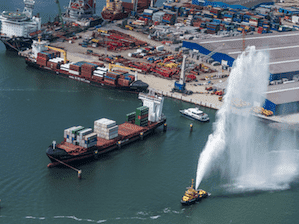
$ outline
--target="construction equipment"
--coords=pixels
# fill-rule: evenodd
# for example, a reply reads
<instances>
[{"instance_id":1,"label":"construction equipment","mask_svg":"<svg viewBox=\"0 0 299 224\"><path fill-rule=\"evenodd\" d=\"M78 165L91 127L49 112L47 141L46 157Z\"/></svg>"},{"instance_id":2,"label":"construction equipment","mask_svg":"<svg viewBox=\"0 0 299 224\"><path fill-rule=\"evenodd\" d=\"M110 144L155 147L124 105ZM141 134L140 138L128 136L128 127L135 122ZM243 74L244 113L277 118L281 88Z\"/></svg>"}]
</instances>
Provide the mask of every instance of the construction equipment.
<instances>
[{"instance_id":1,"label":"construction equipment","mask_svg":"<svg viewBox=\"0 0 299 224\"><path fill-rule=\"evenodd\" d=\"M61 52L63 54L64 58L64 62L66 65L67 61L67 52L64 50L59 48L48 46L44 46L47 47L49 49L50 49Z\"/></svg>"},{"instance_id":2,"label":"construction equipment","mask_svg":"<svg viewBox=\"0 0 299 224\"><path fill-rule=\"evenodd\" d=\"M56 3L58 7L58 12L59 14L58 15L62 25L62 29L64 29L64 25L62 16L61 9L60 5L59 0L56 0Z\"/></svg>"},{"instance_id":3,"label":"construction equipment","mask_svg":"<svg viewBox=\"0 0 299 224\"><path fill-rule=\"evenodd\" d=\"M186 84L185 81L185 68L186 60L187 56L185 55L184 54L183 59L181 70L181 74L178 82L175 82L174 87L172 90L172 92L177 92L189 95L190 95L194 92L185 89Z\"/></svg>"},{"instance_id":4,"label":"construction equipment","mask_svg":"<svg viewBox=\"0 0 299 224\"><path fill-rule=\"evenodd\" d=\"M131 26L127 25L126 24L125 28L131 30L131 31L135 29Z\"/></svg>"},{"instance_id":5,"label":"construction equipment","mask_svg":"<svg viewBox=\"0 0 299 224\"><path fill-rule=\"evenodd\" d=\"M108 31L107 30L103 30L99 28L98 31L98 32L108 34Z\"/></svg>"}]
</instances>

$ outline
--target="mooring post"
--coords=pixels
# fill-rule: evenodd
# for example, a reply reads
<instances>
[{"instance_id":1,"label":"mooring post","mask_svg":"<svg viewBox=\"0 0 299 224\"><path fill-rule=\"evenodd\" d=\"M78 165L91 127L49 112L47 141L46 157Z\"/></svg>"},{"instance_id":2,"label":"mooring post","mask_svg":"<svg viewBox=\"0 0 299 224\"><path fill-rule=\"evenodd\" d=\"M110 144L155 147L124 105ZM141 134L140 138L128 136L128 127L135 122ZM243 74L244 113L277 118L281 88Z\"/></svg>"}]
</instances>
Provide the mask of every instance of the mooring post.
<instances>
[{"instance_id":1,"label":"mooring post","mask_svg":"<svg viewBox=\"0 0 299 224\"><path fill-rule=\"evenodd\" d=\"M167 123L164 123L163 130L165 133L167 130Z\"/></svg>"}]
</instances>

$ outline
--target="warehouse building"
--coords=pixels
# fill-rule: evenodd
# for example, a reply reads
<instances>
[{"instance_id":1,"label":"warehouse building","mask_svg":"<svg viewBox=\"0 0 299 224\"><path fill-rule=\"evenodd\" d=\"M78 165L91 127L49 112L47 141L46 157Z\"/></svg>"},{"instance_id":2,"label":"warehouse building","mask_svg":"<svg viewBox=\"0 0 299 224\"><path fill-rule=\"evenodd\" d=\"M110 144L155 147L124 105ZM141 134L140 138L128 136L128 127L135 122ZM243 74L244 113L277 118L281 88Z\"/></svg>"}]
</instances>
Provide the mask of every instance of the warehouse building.
<instances>
[{"instance_id":1,"label":"warehouse building","mask_svg":"<svg viewBox=\"0 0 299 224\"><path fill-rule=\"evenodd\" d=\"M260 35L251 35L245 37L245 46L255 46L258 51L268 51L270 55L270 61L269 65L270 75L269 82L270 84L266 97L264 108L272 111L276 115L281 115L299 112L299 84L298 80L299 72L299 32L294 31L292 32L285 32ZM232 66L238 55L242 53L244 40L242 37L232 37L218 38L220 37L201 40L184 41L182 46L190 49L194 49L203 55L210 56L213 60ZM214 89L225 90L225 83L221 83L213 86Z\"/></svg>"}]
</instances>

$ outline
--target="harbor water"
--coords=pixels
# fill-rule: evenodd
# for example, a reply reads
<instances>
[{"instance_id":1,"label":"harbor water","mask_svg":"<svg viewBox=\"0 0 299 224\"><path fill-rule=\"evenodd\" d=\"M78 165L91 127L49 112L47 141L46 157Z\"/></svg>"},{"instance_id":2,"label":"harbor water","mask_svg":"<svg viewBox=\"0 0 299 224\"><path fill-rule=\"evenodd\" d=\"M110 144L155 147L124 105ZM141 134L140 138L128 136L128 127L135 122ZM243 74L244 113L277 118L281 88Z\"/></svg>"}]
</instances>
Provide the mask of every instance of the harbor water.
<instances>
[{"instance_id":1,"label":"harbor water","mask_svg":"<svg viewBox=\"0 0 299 224\"><path fill-rule=\"evenodd\" d=\"M82 178L78 179L76 171L66 167L47 168L49 160L44 152L54 139L58 142L63 141L63 130L75 125L81 125L85 127L92 127L95 120L105 117L114 120L119 124L125 121L125 115L143 104L134 94L98 88L72 80L59 77L52 74L27 67L23 59L6 50L4 45L0 42L0 134L1 138L0 153L0 207L0 223L61 223L65 224L82 223L201 223L209 224L222 223L262 224L269 223L298 223L299 178L295 178L286 188L272 190L232 191L229 185L224 185L226 178L216 169L206 173L199 187L211 193L211 197L191 206L183 207L180 202L185 190L191 183L191 179L195 179L199 156L215 126L215 111L207 108L200 108L210 116L210 122L204 123L193 121L181 116L178 111L195 105L171 99L165 99L163 111L167 118L167 133L160 127L152 136L100 157L96 162L76 164L76 168L82 170ZM43 15L55 16L56 3L43 0L35 2L35 11ZM298 132L271 130L274 137L287 138L296 145L289 146L298 149ZM14 0L0 4L0 10L23 9L23 1ZM262 121L257 122L259 133L265 133L269 128L268 124ZM226 160L215 160L213 165L217 168L219 163ZM67 0L61 0L60 5L65 6L69 4ZM97 1L99 12L102 7L98 6L104 3ZM189 124L193 122L193 130L191 133ZM269 140L268 144L275 148L275 144ZM256 141L264 137L260 136Z\"/></svg>"}]
</instances>

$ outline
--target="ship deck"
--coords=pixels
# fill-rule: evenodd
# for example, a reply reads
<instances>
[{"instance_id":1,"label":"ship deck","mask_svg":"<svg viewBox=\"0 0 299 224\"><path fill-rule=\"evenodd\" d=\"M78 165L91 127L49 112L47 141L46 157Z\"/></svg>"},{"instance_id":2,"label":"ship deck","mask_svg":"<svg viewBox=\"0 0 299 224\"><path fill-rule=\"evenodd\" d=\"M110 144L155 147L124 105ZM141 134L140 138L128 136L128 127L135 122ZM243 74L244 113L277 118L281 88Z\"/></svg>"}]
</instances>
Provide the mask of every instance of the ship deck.
<instances>
[{"instance_id":1,"label":"ship deck","mask_svg":"<svg viewBox=\"0 0 299 224\"><path fill-rule=\"evenodd\" d=\"M103 149L112 145L116 143L117 141L129 138L133 136L139 135L140 132L143 132L149 129L150 129L151 125L150 125L146 127L142 127L134 124L128 123L127 122L122 124L118 125L118 137L110 140L105 139L97 137L97 142L96 147L101 148ZM64 141L56 146L66 151L67 153L75 155L83 152L87 149L81 146L72 144L65 141Z\"/></svg>"}]
</instances>

